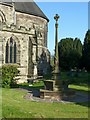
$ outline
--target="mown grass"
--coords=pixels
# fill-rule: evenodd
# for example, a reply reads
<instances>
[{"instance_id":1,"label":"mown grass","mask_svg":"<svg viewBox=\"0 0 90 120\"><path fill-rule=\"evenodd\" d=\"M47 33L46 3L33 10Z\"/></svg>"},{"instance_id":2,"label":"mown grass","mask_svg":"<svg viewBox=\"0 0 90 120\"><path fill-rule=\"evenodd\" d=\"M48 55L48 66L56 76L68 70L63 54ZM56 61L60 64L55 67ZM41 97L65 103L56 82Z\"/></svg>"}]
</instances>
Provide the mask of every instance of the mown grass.
<instances>
[{"instance_id":1,"label":"mown grass","mask_svg":"<svg viewBox=\"0 0 90 120\"><path fill-rule=\"evenodd\" d=\"M47 119L52 118L88 118L88 103L89 103L90 106L90 102L77 103L65 103L59 102L61 103L56 103L38 102L31 101L24 98L24 97L27 93L28 92L17 89L9 89L3 88L2 91L2 114L3 118L49 118ZM82 82L84 84L73 84L69 85L69 87L78 91L83 92L85 93L89 91L87 86L86 83ZM40 83L32 84L34 85L29 87L29 84L21 84L20 87L25 87L34 88L34 89L43 87L43 82L41 81ZM83 81L87 79L87 75L85 73L85 77L82 73L82 76L78 77L77 79L83 79ZM63 74L62 79L64 79L65 81L66 74L62 73ZM77 78L75 77L71 79L75 79ZM83 78L84 76L84 80Z\"/></svg>"},{"instance_id":2,"label":"mown grass","mask_svg":"<svg viewBox=\"0 0 90 120\"><path fill-rule=\"evenodd\" d=\"M71 84L70 86L69 84L69 88L76 89L74 90L85 92L89 92L89 87L85 85L81 86L82 85L75 85Z\"/></svg>"},{"instance_id":3,"label":"mown grass","mask_svg":"<svg viewBox=\"0 0 90 120\"><path fill-rule=\"evenodd\" d=\"M80 104L76 103L78 104L72 103L46 103L36 102L32 102L23 98L23 97L26 93L25 91L21 91L14 89L3 89L3 94L4 96L2 98L3 102L2 106L3 110L2 108L3 117L8 118L87 118L88 116L88 107L87 102Z\"/></svg>"},{"instance_id":4,"label":"mown grass","mask_svg":"<svg viewBox=\"0 0 90 120\"><path fill-rule=\"evenodd\" d=\"M25 88L38 89L44 88L44 84L43 80L38 81L40 82L33 83L32 86L28 86L32 84L31 83L23 83L18 85L18 87L19 87L23 88L21 87Z\"/></svg>"},{"instance_id":5,"label":"mown grass","mask_svg":"<svg viewBox=\"0 0 90 120\"><path fill-rule=\"evenodd\" d=\"M2 102L3 100L2 109L3 107L2 111L3 119L4 117L7 118L87 118L88 116L88 110L87 106L85 106L73 103L47 103L37 102L33 102L29 100L24 99L23 96L27 93L24 91L22 91L14 89L5 89L4 87L3 92Z\"/></svg>"}]
</instances>

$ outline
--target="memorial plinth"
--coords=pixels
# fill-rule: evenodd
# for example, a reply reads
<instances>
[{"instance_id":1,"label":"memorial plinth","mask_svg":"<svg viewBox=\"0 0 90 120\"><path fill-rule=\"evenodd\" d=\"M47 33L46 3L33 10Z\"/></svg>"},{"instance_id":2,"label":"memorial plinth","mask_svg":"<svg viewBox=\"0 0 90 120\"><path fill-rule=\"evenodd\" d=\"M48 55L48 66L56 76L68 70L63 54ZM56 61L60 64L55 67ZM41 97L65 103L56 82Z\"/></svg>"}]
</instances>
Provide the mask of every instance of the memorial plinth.
<instances>
[{"instance_id":1,"label":"memorial plinth","mask_svg":"<svg viewBox=\"0 0 90 120\"><path fill-rule=\"evenodd\" d=\"M58 55L59 57L58 50L58 21L59 17L57 13L54 18L56 20L55 29L56 27L55 32L55 49L54 64L54 70L52 74L52 80L44 80L44 84L45 88L40 90L40 98L46 99L57 100L59 101L60 100L64 98L65 98L75 95L75 92L73 90L69 89L65 89L65 86L67 85L63 85L62 80L60 78L59 62Z\"/></svg>"},{"instance_id":2,"label":"memorial plinth","mask_svg":"<svg viewBox=\"0 0 90 120\"><path fill-rule=\"evenodd\" d=\"M61 100L62 96L62 87L60 78L59 63L58 55L59 57L58 52L58 21L59 17L57 13L54 18L56 20L55 29L56 27L55 32L55 50L54 65L54 70L52 78L53 76L53 80L46 80L44 81L45 89L41 90L40 91L40 97L43 98L47 98L57 100Z\"/></svg>"},{"instance_id":3,"label":"memorial plinth","mask_svg":"<svg viewBox=\"0 0 90 120\"><path fill-rule=\"evenodd\" d=\"M59 87L56 85L56 81L54 80L44 80L45 89L40 89L40 98L45 99L57 100L57 101L62 99L61 95L61 91L59 91Z\"/></svg>"}]
</instances>

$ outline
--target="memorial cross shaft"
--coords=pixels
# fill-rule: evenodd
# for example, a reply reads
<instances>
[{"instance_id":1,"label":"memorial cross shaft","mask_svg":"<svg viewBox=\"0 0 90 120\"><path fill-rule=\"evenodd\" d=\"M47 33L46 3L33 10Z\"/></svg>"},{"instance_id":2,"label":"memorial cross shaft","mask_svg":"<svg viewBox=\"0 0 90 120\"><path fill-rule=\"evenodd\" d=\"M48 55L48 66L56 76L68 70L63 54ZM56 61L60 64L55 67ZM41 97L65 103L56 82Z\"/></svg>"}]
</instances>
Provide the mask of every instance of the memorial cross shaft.
<instances>
[{"instance_id":1,"label":"memorial cross shaft","mask_svg":"<svg viewBox=\"0 0 90 120\"><path fill-rule=\"evenodd\" d=\"M59 17L57 13L54 17L55 21L56 19L55 30L55 53L54 66L55 67L54 71L57 75L60 71L59 70L59 62L58 55L59 57L58 50L58 21Z\"/></svg>"}]
</instances>

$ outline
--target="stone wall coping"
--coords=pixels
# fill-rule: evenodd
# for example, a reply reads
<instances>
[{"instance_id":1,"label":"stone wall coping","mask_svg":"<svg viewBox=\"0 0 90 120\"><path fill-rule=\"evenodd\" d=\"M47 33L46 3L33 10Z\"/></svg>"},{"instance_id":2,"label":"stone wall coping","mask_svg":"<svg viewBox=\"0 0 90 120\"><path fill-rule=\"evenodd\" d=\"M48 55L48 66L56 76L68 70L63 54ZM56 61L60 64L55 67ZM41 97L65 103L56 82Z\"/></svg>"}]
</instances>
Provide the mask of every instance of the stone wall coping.
<instances>
[{"instance_id":1,"label":"stone wall coping","mask_svg":"<svg viewBox=\"0 0 90 120\"><path fill-rule=\"evenodd\" d=\"M2 31L6 31L15 32L27 34L29 34L33 35L35 30L35 29L30 27L29 29L24 26L21 26L17 27L17 26L13 24L9 25L5 23L3 23L2 26Z\"/></svg>"}]
</instances>

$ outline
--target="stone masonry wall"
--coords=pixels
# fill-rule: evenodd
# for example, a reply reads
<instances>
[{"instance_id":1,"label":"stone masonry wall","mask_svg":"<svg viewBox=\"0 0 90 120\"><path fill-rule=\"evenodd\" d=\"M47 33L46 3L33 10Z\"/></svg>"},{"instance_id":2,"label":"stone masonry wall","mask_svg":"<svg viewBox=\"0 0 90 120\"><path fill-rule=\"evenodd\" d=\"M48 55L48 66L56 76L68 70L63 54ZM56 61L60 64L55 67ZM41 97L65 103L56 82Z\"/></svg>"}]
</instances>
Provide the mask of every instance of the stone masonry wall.
<instances>
[{"instance_id":1,"label":"stone masonry wall","mask_svg":"<svg viewBox=\"0 0 90 120\"><path fill-rule=\"evenodd\" d=\"M6 41L12 37L13 35L13 38L17 39L18 43L18 46L20 50L20 55L18 59L20 59L20 64L19 62L20 67L21 75L26 77L30 72L27 70L31 70L27 67L30 67L29 63L30 65L31 63L31 67L36 61L36 57L35 52L37 52L37 54L39 62L40 62L40 59L43 52L44 51L46 55L47 63L49 63L49 53L47 47L47 20L40 17L23 13L17 12L13 10L13 6L6 5L2 4L0 4L0 13L1 11L0 18L0 25L2 21L2 27L0 29L1 37L3 38L2 43L3 46L2 51L3 54L2 59L3 64L5 64L5 51ZM29 41L31 38L32 48L32 53L28 53L30 52L29 46L30 42ZM43 67L43 65L39 64L38 65L38 69L44 68ZM31 62L31 58L32 59L32 63L29 62ZM37 51L35 50L37 47ZM16 23L13 22L17 21L16 22ZM37 35L35 36L35 33ZM38 38L34 38L36 37L37 37ZM3 21L4 19L4 23ZM32 58L31 57L32 54Z\"/></svg>"}]
</instances>

